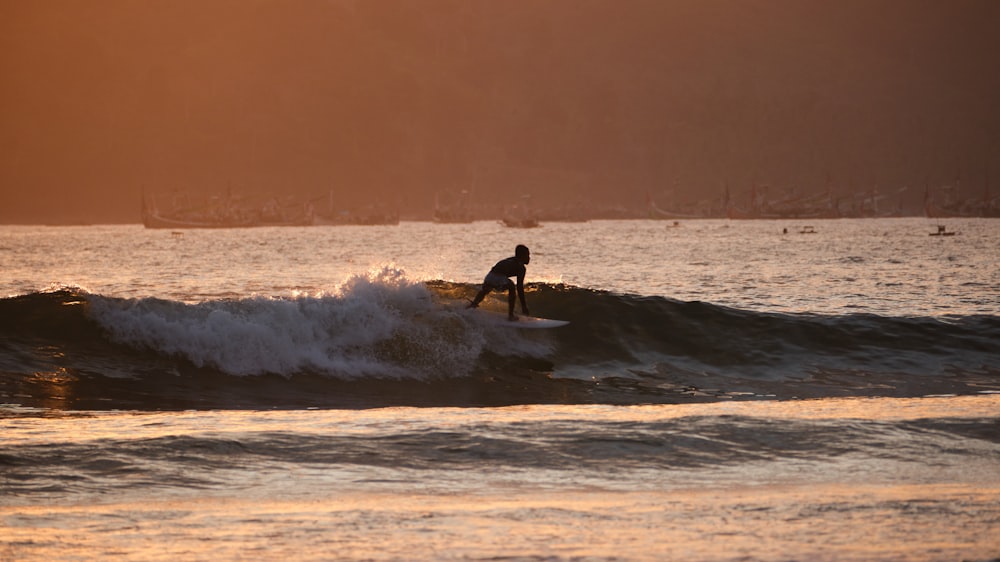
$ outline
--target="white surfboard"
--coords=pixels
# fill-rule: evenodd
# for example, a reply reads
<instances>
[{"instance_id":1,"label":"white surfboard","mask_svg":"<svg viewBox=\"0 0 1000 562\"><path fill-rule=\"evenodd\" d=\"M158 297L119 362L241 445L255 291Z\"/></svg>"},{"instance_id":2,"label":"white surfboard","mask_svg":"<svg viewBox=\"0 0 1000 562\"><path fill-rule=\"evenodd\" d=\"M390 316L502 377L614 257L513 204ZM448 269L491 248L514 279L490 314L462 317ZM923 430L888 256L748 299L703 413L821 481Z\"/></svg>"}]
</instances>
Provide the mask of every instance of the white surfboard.
<instances>
[{"instance_id":1,"label":"white surfboard","mask_svg":"<svg viewBox=\"0 0 1000 562\"><path fill-rule=\"evenodd\" d=\"M533 329L543 329L554 328L568 325L569 321L536 317L519 316L515 322L508 319L504 319L506 327Z\"/></svg>"},{"instance_id":2,"label":"white surfboard","mask_svg":"<svg viewBox=\"0 0 1000 562\"><path fill-rule=\"evenodd\" d=\"M521 329L546 329L560 327L569 324L569 321L527 316L518 316L516 320L509 320L505 313L499 313L488 311L477 311L477 313L488 319L490 323L505 327Z\"/></svg>"}]
</instances>

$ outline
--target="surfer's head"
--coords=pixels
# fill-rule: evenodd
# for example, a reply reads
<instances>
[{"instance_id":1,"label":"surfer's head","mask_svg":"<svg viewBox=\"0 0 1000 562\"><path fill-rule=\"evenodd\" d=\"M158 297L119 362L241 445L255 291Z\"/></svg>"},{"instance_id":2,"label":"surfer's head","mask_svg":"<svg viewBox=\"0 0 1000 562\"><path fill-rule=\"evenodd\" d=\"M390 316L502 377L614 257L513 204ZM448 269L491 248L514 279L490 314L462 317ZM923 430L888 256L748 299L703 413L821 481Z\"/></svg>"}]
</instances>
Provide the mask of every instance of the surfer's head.
<instances>
[{"instance_id":1,"label":"surfer's head","mask_svg":"<svg viewBox=\"0 0 1000 562\"><path fill-rule=\"evenodd\" d=\"M515 249L515 257L519 259L523 263L526 265L530 262L530 252L528 248L524 245L517 245Z\"/></svg>"}]
</instances>

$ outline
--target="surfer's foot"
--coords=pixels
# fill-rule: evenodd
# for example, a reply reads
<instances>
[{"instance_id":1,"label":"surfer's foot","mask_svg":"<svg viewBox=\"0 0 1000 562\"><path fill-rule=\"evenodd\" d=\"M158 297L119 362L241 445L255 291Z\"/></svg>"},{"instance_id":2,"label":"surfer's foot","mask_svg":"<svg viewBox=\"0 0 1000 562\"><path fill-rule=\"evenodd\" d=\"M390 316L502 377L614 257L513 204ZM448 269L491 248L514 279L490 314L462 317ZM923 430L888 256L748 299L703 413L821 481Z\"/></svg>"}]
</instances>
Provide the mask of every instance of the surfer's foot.
<instances>
[{"instance_id":1,"label":"surfer's foot","mask_svg":"<svg viewBox=\"0 0 1000 562\"><path fill-rule=\"evenodd\" d=\"M515 315L513 314L509 314L508 319L510 321L518 321L519 318Z\"/></svg>"},{"instance_id":2,"label":"surfer's foot","mask_svg":"<svg viewBox=\"0 0 1000 562\"><path fill-rule=\"evenodd\" d=\"M478 304L472 301L470 301L469 306L468 304L467 309L474 309L478 307Z\"/></svg>"}]
</instances>

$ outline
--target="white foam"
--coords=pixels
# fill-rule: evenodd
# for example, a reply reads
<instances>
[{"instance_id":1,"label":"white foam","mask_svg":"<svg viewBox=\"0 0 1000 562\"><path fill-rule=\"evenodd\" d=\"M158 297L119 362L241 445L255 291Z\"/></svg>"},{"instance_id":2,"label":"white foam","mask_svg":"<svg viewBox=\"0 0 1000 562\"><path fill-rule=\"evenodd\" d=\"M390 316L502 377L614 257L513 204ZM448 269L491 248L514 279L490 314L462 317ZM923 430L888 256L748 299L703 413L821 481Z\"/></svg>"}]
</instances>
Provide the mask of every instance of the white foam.
<instances>
[{"instance_id":1,"label":"white foam","mask_svg":"<svg viewBox=\"0 0 1000 562\"><path fill-rule=\"evenodd\" d=\"M491 329L476 322L474 316L435 303L425 285L407 279L403 272L390 266L350 278L333 294L284 298L258 297L191 304L157 299L125 300L93 297L91 313L116 341L184 358L199 367L211 367L233 375L317 373L349 378L367 376L400 378L409 377L458 376L470 371L482 350L538 354L545 348L520 339L510 330Z\"/></svg>"}]
</instances>

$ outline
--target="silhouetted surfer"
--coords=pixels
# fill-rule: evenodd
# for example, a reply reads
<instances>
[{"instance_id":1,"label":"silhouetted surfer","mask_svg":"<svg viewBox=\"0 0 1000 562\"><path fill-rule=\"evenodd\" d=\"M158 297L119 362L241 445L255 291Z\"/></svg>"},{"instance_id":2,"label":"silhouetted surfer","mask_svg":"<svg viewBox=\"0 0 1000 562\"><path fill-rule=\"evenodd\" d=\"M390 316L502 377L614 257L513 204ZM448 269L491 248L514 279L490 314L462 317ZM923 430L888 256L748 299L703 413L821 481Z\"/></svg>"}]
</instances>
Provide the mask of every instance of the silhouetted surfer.
<instances>
[{"instance_id":1,"label":"silhouetted surfer","mask_svg":"<svg viewBox=\"0 0 1000 562\"><path fill-rule=\"evenodd\" d=\"M510 321L518 318L514 315L515 297L515 285L510 278L516 277L516 289L517 295L520 299L522 313L527 316L530 314L525 301L524 290L524 280L526 272L526 266L530 261L530 251L525 245L517 245L515 249L515 255L496 263L486 276L481 289L468 307L475 309L491 290L508 290L508 317Z\"/></svg>"}]
</instances>

